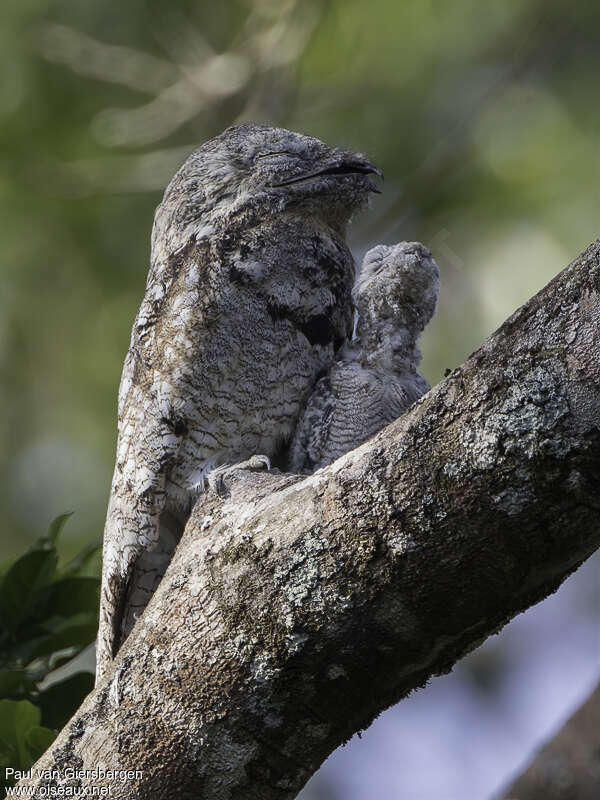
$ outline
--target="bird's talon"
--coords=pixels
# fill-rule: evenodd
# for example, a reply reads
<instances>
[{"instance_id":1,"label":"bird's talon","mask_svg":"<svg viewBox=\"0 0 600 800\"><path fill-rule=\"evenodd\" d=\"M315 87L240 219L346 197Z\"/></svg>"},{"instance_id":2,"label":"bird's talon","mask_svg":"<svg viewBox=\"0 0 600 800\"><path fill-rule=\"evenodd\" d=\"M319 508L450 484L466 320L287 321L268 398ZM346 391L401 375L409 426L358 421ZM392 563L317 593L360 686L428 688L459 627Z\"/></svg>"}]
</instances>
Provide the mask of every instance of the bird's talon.
<instances>
[{"instance_id":1,"label":"bird's talon","mask_svg":"<svg viewBox=\"0 0 600 800\"><path fill-rule=\"evenodd\" d=\"M271 463L268 456L260 454L255 454L246 460L235 464L229 464L223 465L212 470L207 476L206 481L208 487L219 496L224 496L226 493L226 488L225 481L228 473L240 470L245 470L255 472L271 469Z\"/></svg>"},{"instance_id":2,"label":"bird's talon","mask_svg":"<svg viewBox=\"0 0 600 800\"><path fill-rule=\"evenodd\" d=\"M242 469L246 469L254 471L260 471L262 470L271 471L271 463L268 456L260 454L254 454L251 458L237 466Z\"/></svg>"}]
</instances>

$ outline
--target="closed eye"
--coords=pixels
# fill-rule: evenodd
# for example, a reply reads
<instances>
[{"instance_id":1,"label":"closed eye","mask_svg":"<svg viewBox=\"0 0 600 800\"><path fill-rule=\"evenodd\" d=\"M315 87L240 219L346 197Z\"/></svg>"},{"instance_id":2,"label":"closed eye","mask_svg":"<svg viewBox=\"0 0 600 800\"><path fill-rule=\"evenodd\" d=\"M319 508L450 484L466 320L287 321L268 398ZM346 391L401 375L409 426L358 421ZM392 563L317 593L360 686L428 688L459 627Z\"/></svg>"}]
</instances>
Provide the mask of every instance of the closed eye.
<instances>
[{"instance_id":1,"label":"closed eye","mask_svg":"<svg viewBox=\"0 0 600 800\"><path fill-rule=\"evenodd\" d=\"M258 154L256 157L257 161L259 159L268 158L274 156L282 155L290 157L297 157L297 155L286 151L273 151L275 152L264 153Z\"/></svg>"}]
</instances>

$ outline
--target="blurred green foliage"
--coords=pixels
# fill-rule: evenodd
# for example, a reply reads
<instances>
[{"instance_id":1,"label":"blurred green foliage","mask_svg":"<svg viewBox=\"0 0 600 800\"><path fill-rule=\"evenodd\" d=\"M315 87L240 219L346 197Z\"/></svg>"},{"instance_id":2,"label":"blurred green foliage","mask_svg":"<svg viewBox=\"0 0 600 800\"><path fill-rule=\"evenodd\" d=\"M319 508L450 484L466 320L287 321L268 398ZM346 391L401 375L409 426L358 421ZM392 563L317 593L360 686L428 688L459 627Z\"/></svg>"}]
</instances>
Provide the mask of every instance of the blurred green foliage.
<instances>
[{"instance_id":1,"label":"blurred green foliage","mask_svg":"<svg viewBox=\"0 0 600 800\"><path fill-rule=\"evenodd\" d=\"M81 2L77 0L3 0L0 33L0 208L4 224L0 245L0 368L3 379L0 414L0 503L5 511L1 553L16 553L21 539L66 505L76 505L82 540L97 536L101 530L114 454L117 386L130 328L143 291L153 210L169 177L193 147L233 122L248 119L288 126L368 153L386 173L385 194L357 219L350 239L358 255L375 242L420 239L432 249L442 271L440 312L424 338L424 371L433 384L481 343L481 339L597 236L599 106L595 92L600 61L600 6L530 0L507 0L502 3L371 0L230 0L217 4L202 0L146 0ZM68 535L64 546L73 553L80 544Z\"/></svg>"},{"instance_id":2,"label":"blurred green foliage","mask_svg":"<svg viewBox=\"0 0 600 800\"><path fill-rule=\"evenodd\" d=\"M6 779L5 767L25 771L47 748L93 687L93 675L87 671L77 671L73 659L94 640L97 629L99 582L97 578L85 574L87 564L99 545L89 545L74 558L60 566L56 547L58 538L70 514L63 514L54 520L45 536L38 539L22 556L4 566L0 574L0 785Z\"/></svg>"}]
</instances>

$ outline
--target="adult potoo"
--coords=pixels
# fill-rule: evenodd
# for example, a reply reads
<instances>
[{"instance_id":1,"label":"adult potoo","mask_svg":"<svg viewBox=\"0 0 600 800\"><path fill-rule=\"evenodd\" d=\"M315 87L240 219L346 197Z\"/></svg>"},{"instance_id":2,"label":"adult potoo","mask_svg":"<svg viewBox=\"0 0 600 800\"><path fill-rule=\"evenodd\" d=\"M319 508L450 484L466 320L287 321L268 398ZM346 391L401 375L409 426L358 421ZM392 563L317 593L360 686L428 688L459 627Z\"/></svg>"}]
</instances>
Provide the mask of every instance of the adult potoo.
<instances>
[{"instance_id":1,"label":"adult potoo","mask_svg":"<svg viewBox=\"0 0 600 800\"><path fill-rule=\"evenodd\" d=\"M104 537L100 622L97 650L97 681L101 678L163 574L182 531L194 498L204 487L207 475L217 466L240 461L258 453L274 458L290 439L318 375L331 365L336 350L351 330L354 265L344 237L350 216L377 187L367 175L380 172L362 155L331 147L317 139L277 128L248 124L231 127L193 152L170 183L155 215L147 290L133 328L119 392L117 454Z\"/></svg>"},{"instance_id":2,"label":"adult potoo","mask_svg":"<svg viewBox=\"0 0 600 800\"><path fill-rule=\"evenodd\" d=\"M394 246L376 246L365 255L353 292L356 309L356 324L352 343L343 347L329 373L318 381L303 413L290 450L289 469L294 472L309 473L328 464L358 446L401 415L431 387L418 372L421 354L416 341L435 312L439 287L439 270L429 251L422 244L405 242Z\"/></svg>"}]
</instances>

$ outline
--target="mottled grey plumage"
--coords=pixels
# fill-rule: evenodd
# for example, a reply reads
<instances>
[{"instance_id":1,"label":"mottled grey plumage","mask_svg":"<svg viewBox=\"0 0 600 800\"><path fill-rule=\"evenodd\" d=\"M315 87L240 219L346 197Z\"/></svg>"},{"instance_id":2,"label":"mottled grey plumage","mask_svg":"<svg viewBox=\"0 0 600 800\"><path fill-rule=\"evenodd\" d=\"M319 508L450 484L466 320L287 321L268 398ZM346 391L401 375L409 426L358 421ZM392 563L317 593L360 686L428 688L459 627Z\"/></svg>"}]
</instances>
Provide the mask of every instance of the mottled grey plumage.
<instances>
[{"instance_id":1,"label":"mottled grey plumage","mask_svg":"<svg viewBox=\"0 0 600 800\"><path fill-rule=\"evenodd\" d=\"M192 153L168 186L154 220L150 269L144 298L134 325L119 392L119 434L116 463L105 530L97 676L99 680L162 576L188 516L192 500L202 490L207 475L218 465L240 461L258 453L274 458L291 437L318 374L328 368L351 326L354 263L343 237L350 216L376 188L367 175L379 171L362 156L330 147L319 140L280 129L248 124L230 128Z\"/></svg>"},{"instance_id":2,"label":"mottled grey plumage","mask_svg":"<svg viewBox=\"0 0 600 800\"><path fill-rule=\"evenodd\" d=\"M429 389L428 382L416 371L422 357L417 344L418 337L435 312L439 286L439 271L429 251L420 244L404 242L394 246L377 246L366 253L353 293L356 309L356 324L352 344L343 347L329 373L319 380L303 414L290 449L289 469L294 472L309 473L328 464L358 446L401 415L409 406Z\"/></svg>"}]
</instances>

